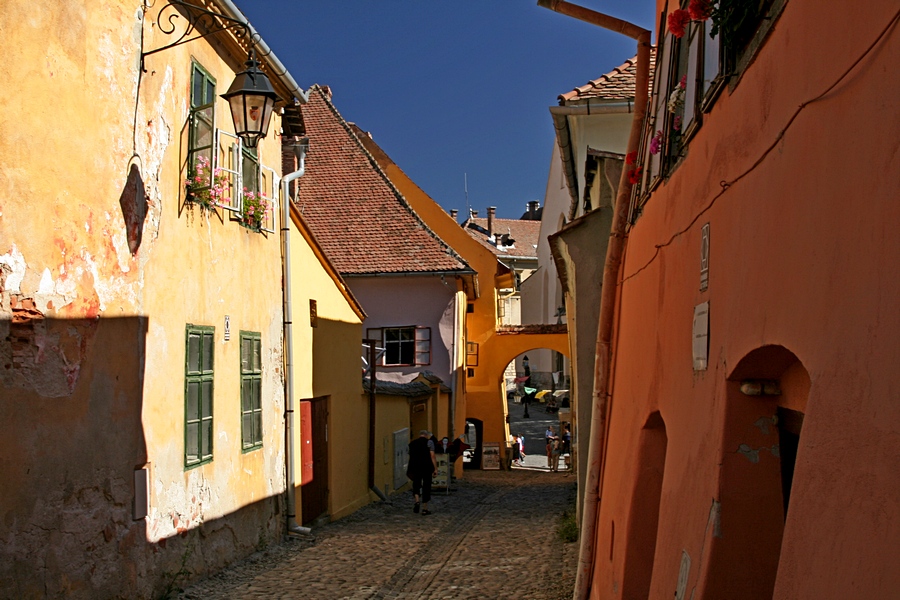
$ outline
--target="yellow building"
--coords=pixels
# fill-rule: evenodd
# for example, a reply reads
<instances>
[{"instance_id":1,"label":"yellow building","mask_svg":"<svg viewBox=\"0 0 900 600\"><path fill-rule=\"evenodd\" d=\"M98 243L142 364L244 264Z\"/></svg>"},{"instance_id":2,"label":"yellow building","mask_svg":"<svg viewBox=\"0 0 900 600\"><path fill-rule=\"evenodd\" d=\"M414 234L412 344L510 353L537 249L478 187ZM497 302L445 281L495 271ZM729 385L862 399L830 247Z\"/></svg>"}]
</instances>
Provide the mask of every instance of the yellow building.
<instances>
[{"instance_id":1,"label":"yellow building","mask_svg":"<svg viewBox=\"0 0 900 600\"><path fill-rule=\"evenodd\" d=\"M282 147L277 136L305 96L262 39L252 38L278 101L267 135L255 148L236 136L228 103L221 95L245 68L249 47L241 23L246 21L230 1L198 0L199 12L179 3L112 0L102 3L8 0L0 8L2 65L0 196L0 404L4 416L0 446L0 597L156 598L169 586L213 571L277 539L285 532L285 458L282 279L278 196ZM343 294L323 262L303 255L296 264L319 265L306 271L308 298L320 302L319 328L301 332L298 399L330 395L335 416L354 409L361 387L328 388L320 384L344 348L358 361L359 311ZM334 487L329 511L339 515L368 500L364 486L340 481ZM183 30L201 20L204 37L173 46ZM267 121L251 109L246 120ZM358 432L340 431L337 442ZM295 243L297 253L316 253ZM331 468L346 468L341 458Z\"/></svg>"},{"instance_id":2,"label":"yellow building","mask_svg":"<svg viewBox=\"0 0 900 600\"><path fill-rule=\"evenodd\" d=\"M367 485L367 443L369 431L366 416L367 400L363 393L361 370L361 346L363 310L325 255L294 204L290 203L291 235L290 251L293 360L293 400L291 407L299 418L295 418L293 480L297 494L294 508L297 523L309 523L325 515L333 519L347 515L372 500Z\"/></svg>"}]
</instances>

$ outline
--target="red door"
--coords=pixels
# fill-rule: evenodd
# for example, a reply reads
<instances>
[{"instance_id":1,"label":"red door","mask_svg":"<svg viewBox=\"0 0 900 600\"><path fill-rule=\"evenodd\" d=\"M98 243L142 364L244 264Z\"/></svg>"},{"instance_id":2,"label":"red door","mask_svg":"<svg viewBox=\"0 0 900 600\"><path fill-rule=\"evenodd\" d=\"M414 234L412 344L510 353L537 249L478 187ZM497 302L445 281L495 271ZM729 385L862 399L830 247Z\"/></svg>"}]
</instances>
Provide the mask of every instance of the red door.
<instances>
[{"instance_id":1,"label":"red door","mask_svg":"<svg viewBox=\"0 0 900 600\"><path fill-rule=\"evenodd\" d=\"M301 424L301 499L302 523L310 523L328 511L328 486L327 397L322 397L300 402Z\"/></svg>"}]
</instances>

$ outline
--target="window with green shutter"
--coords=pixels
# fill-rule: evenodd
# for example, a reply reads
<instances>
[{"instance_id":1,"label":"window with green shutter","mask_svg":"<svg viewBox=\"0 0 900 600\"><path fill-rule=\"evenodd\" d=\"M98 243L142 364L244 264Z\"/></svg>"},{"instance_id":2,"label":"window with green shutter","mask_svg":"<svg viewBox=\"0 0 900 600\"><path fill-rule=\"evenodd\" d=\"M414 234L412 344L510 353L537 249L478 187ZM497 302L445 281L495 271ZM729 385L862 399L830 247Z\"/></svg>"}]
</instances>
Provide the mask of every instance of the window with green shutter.
<instances>
[{"instance_id":1,"label":"window with green shutter","mask_svg":"<svg viewBox=\"0 0 900 600\"><path fill-rule=\"evenodd\" d=\"M209 188L212 184L211 178L217 158L213 152L215 137L215 115L214 110L216 99L216 82L208 72L198 63L193 62L191 77L191 103L189 121L189 143L188 154L189 178L193 179L198 174L202 174L205 180L192 185L192 189L198 191ZM202 168L197 169L198 165Z\"/></svg>"},{"instance_id":2,"label":"window with green shutter","mask_svg":"<svg viewBox=\"0 0 900 600\"><path fill-rule=\"evenodd\" d=\"M262 434L261 373L261 339L259 333L242 331L240 335L241 339L241 403L242 447L243 451L249 451L261 447L263 443Z\"/></svg>"},{"instance_id":3,"label":"window with green shutter","mask_svg":"<svg viewBox=\"0 0 900 600\"><path fill-rule=\"evenodd\" d=\"M213 378L214 356L214 327L190 325L186 326L185 377L185 443L184 460L186 469L211 461L213 456Z\"/></svg>"}]
</instances>

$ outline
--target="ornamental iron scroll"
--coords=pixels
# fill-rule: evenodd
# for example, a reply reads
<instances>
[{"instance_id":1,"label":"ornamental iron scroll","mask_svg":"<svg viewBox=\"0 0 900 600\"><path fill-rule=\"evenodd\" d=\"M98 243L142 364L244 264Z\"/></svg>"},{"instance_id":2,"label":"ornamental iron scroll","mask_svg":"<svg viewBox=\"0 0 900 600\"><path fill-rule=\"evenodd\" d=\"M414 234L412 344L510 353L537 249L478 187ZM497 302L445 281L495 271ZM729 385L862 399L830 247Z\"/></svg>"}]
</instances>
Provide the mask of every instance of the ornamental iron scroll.
<instances>
[{"instance_id":1,"label":"ornamental iron scroll","mask_svg":"<svg viewBox=\"0 0 900 600\"><path fill-rule=\"evenodd\" d=\"M230 31L239 37L243 37L249 42L251 38L250 24L189 3L182 0L169 0L167 4L161 8L158 14L156 23L160 32L166 35L173 35L180 26L175 22L181 17L186 19L187 24L184 30L175 41L165 46L146 52L141 52L141 68L145 73L144 61L145 57L179 45L223 31Z\"/></svg>"}]
</instances>

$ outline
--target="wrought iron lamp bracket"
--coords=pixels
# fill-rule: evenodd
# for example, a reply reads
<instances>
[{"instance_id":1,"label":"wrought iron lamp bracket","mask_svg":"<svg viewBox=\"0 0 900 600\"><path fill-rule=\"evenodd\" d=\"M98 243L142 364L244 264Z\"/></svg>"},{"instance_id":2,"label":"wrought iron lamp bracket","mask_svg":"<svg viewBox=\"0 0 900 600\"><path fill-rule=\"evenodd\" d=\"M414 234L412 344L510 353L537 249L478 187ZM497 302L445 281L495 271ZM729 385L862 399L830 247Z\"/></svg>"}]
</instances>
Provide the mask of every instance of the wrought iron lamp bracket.
<instances>
[{"instance_id":1,"label":"wrought iron lamp bracket","mask_svg":"<svg viewBox=\"0 0 900 600\"><path fill-rule=\"evenodd\" d=\"M187 27L175 41L167 45L141 54L141 70L146 72L144 65L145 57L179 45L223 31L230 31L246 39L249 43L251 39L251 31L248 23L220 14L181 0L168 0L168 4L162 7L158 13L156 23L160 32L167 35L173 35L178 27L175 22L180 16L187 19Z\"/></svg>"}]
</instances>

